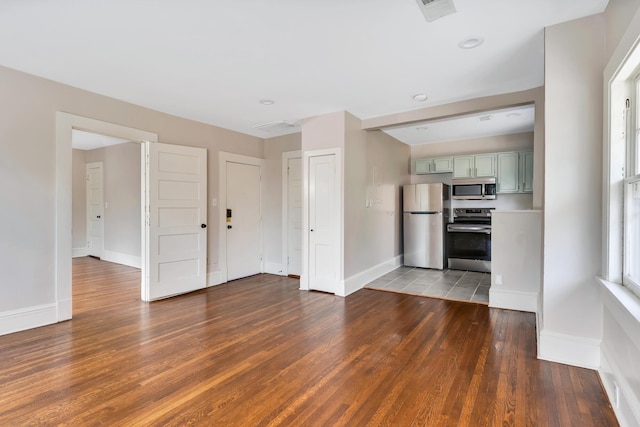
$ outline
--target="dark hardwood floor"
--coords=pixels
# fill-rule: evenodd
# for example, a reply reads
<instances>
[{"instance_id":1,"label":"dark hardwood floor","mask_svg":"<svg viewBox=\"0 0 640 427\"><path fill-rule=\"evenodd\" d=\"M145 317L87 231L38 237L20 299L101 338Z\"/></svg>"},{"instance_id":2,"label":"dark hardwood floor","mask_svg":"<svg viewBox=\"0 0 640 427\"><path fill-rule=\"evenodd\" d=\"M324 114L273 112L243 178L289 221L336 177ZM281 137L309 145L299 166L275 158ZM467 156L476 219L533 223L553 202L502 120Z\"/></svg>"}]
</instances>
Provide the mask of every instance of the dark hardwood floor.
<instances>
[{"instance_id":1,"label":"dark hardwood floor","mask_svg":"<svg viewBox=\"0 0 640 427\"><path fill-rule=\"evenodd\" d=\"M93 426L172 426L195 425L252 426L260 425L329 426L611 426L618 425L595 372L535 359L535 317L531 314L493 309L483 305L448 301L364 289L346 298L298 290L298 279L261 274L183 296L148 304L140 302L139 270L86 258L74 259L74 320L0 337L0 426L50 425Z\"/></svg>"}]
</instances>

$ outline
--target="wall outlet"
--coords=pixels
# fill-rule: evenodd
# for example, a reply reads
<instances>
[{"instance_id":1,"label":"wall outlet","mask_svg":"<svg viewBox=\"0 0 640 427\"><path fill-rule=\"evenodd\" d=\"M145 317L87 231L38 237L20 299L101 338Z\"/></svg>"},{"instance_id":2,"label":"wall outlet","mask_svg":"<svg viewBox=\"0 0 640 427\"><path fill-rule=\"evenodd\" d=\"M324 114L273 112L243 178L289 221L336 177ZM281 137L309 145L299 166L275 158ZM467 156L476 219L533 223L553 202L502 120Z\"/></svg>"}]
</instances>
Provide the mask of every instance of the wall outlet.
<instances>
[{"instance_id":1,"label":"wall outlet","mask_svg":"<svg viewBox=\"0 0 640 427\"><path fill-rule=\"evenodd\" d=\"M503 279L502 275L498 274L496 274L494 284L497 285L502 285L503 283Z\"/></svg>"},{"instance_id":2,"label":"wall outlet","mask_svg":"<svg viewBox=\"0 0 640 427\"><path fill-rule=\"evenodd\" d=\"M215 198L213 198L211 204L214 207L218 206L217 205L217 199Z\"/></svg>"}]
</instances>

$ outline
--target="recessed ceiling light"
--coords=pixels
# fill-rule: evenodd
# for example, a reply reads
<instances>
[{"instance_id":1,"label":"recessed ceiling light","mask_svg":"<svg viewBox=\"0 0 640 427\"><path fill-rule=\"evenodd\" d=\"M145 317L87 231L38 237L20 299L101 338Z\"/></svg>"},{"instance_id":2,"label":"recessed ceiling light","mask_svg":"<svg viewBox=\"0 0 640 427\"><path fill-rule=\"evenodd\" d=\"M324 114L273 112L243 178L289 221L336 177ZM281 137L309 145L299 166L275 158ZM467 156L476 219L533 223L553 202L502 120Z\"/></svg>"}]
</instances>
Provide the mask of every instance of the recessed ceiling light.
<instances>
[{"instance_id":1,"label":"recessed ceiling light","mask_svg":"<svg viewBox=\"0 0 640 427\"><path fill-rule=\"evenodd\" d=\"M426 101L428 98L429 97L425 94L421 93L417 94L416 93L413 97L414 100L420 102Z\"/></svg>"},{"instance_id":2,"label":"recessed ceiling light","mask_svg":"<svg viewBox=\"0 0 640 427\"><path fill-rule=\"evenodd\" d=\"M510 117L517 117L521 116L521 114L516 112L511 112L513 113L509 113L505 116Z\"/></svg>"},{"instance_id":3,"label":"recessed ceiling light","mask_svg":"<svg viewBox=\"0 0 640 427\"><path fill-rule=\"evenodd\" d=\"M481 37L470 37L465 39L458 43L458 46L463 49L472 49L477 47L481 45L484 41L485 40Z\"/></svg>"},{"instance_id":4,"label":"recessed ceiling light","mask_svg":"<svg viewBox=\"0 0 640 427\"><path fill-rule=\"evenodd\" d=\"M265 105L272 105L276 102L275 101L268 99L263 99L259 101L260 104Z\"/></svg>"},{"instance_id":5,"label":"recessed ceiling light","mask_svg":"<svg viewBox=\"0 0 640 427\"><path fill-rule=\"evenodd\" d=\"M422 127L418 127L414 130L419 131L424 131L428 130L428 127L424 126L420 126Z\"/></svg>"}]
</instances>

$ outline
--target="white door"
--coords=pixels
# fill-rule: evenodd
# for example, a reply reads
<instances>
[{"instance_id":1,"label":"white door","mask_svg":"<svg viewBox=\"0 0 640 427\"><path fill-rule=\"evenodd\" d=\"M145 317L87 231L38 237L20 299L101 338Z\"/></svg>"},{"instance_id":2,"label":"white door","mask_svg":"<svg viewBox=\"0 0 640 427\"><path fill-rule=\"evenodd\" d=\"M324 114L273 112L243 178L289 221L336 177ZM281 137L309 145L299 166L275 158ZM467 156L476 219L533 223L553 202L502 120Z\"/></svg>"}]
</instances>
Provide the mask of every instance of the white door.
<instances>
[{"instance_id":1,"label":"white door","mask_svg":"<svg viewBox=\"0 0 640 427\"><path fill-rule=\"evenodd\" d=\"M261 249L262 245L261 232L261 179L260 166L226 161L226 250L227 280L232 280L261 273Z\"/></svg>"},{"instance_id":2,"label":"white door","mask_svg":"<svg viewBox=\"0 0 640 427\"><path fill-rule=\"evenodd\" d=\"M142 294L143 300L148 301L164 298L200 289L206 287L207 235L207 153L206 149L146 142L147 161L146 176L148 216L146 229L147 239L145 250L146 278Z\"/></svg>"},{"instance_id":3,"label":"white door","mask_svg":"<svg viewBox=\"0 0 640 427\"><path fill-rule=\"evenodd\" d=\"M338 197L336 186L335 154L309 157L309 288L332 293L337 293L339 274L338 243L337 235L338 223L336 197Z\"/></svg>"},{"instance_id":4,"label":"white door","mask_svg":"<svg viewBox=\"0 0 640 427\"><path fill-rule=\"evenodd\" d=\"M104 233L103 172L103 162L97 162L86 164L86 177L87 183L86 188L87 210L87 255L102 258Z\"/></svg>"},{"instance_id":5,"label":"white door","mask_svg":"<svg viewBox=\"0 0 640 427\"><path fill-rule=\"evenodd\" d=\"M287 238L287 258L288 262L287 273L291 275L301 276L302 267L302 239L303 217L303 190L302 167L302 162L301 158L289 158L287 166L288 173L287 178Z\"/></svg>"}]
</instances>

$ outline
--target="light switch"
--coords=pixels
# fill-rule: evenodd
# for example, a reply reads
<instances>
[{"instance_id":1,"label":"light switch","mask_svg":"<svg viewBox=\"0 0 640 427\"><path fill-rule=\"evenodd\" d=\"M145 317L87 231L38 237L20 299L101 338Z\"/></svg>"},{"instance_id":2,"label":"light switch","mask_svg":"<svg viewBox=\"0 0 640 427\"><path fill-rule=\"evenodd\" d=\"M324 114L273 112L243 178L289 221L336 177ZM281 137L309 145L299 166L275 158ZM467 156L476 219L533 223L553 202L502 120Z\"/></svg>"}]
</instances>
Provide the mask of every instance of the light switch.
<instances>
[{"instance_id":1,"label":"light switch","mask_svg":"<svg viewBox=\"0 0 640 427\"><path fill-rule=\"evenodd\" d=\"M215 198L213 198L211 204L214 207L218 206L217 205L217 199Z\"/></svg>"}]
</instances>

